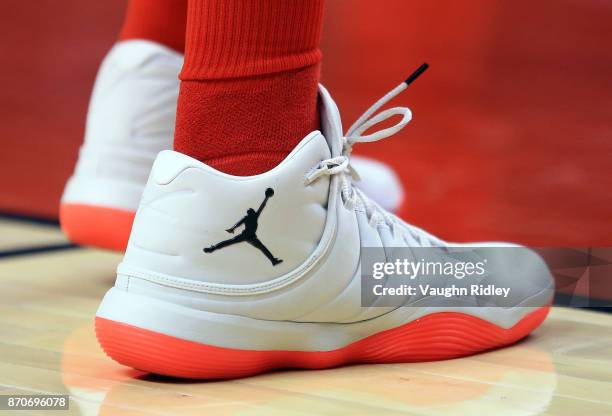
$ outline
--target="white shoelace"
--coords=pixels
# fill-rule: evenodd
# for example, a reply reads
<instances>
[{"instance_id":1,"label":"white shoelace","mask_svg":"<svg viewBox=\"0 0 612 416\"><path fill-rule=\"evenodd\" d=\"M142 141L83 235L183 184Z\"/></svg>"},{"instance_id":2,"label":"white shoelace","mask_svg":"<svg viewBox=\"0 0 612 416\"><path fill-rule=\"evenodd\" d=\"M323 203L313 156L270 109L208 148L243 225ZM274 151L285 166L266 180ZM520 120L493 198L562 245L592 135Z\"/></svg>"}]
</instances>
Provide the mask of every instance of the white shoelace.
<instances>
[{"instance_id":1,"label":"white shoelace","mask_svg":"<svg viewBox=\"0 0 612 416\"><path fill-rule=\"evenodd\" d=\"M351 207L362 205L370 222L373 226L385 222L395 235L401 227L409 232L405 237L420 246L430 246L437 240L420 228L400 221L365 195L362 191L353 186L351 178L359 181L359 176L350 163L350 155L354 144L372 142L386 138L398 132L406 126L412 119L412 113L408 107L394 107L375 113L383 106L402 92L420 75L428 68L428 64L423 64L403 82L391 90L377 101L362 115L351 126L343 138L343 148L342 155L323 160L306 175L305 181L307 185L315 181L320 177L340 174L342 178L341 193L344 203ZM389 127L364 135L364 133L376 125L398 115L401 116L401 120Z\"/></svg>"}]
</instances>

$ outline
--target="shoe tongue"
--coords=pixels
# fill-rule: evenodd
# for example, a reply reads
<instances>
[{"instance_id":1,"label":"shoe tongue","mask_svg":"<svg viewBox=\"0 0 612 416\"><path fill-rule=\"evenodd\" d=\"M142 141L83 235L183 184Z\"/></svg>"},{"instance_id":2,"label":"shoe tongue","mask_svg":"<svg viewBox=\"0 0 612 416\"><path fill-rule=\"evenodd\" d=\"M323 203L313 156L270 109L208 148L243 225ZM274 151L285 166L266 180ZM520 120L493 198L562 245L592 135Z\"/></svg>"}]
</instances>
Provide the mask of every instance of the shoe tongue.
<instances>
[{"instance_id":1,"label":"shoe tongue","mask_svg":"<svg viewBox=\"0 0 612 416\"><path fill-rule=\"evenodd\" d=\"M319 84L319 107L321 123L321 129L324 137L326 138L332 157L338 156L342 154L343 146L343 135L341 117L337 106L326 88Z\"/></svg>"}]
</instances>

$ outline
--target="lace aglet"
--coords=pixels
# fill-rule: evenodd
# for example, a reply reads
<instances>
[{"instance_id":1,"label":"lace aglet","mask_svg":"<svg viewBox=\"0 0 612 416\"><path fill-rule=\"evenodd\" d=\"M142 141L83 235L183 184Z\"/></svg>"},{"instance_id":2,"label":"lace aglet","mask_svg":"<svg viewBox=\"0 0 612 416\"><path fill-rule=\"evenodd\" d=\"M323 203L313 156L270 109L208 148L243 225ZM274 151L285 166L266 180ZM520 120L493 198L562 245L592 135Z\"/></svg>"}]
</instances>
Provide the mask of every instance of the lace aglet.
<instances>
[{"instance_id":1,"label":"lace aglet","mask_svg":"<svg viewBox=\"0 0 612 416\"><path fill-rule=\"evenodd\" d=\"M411 84L414 81L424 72L430 67L427 63L424 63L418 67L403 83L407 86Z\"/></svg>"}]
</instances>

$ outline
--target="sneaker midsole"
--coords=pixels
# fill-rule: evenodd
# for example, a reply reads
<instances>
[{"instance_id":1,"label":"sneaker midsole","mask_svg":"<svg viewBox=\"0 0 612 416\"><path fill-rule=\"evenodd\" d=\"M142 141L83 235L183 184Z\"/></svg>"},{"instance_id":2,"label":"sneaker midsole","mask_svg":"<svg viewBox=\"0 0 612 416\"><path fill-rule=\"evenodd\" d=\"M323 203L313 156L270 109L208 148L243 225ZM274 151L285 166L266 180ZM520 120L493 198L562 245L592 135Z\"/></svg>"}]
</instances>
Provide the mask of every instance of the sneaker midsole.
<instances>
[{"instance_id":1,"label":"sneaker midsole","mask_svg":"<svg viewBox=\"0 0 612 416\"><path fill-rule=\"evenodd\" d=\"M364 321L349 323L276 321L258 319L242 316L209 312L192 308L147 296L133 293L114 287L108 291L97 312L98 317L138 327L185 340L218 347L249 350L332 351L372 335L410 322L429 314L441 312L453 312L467 314L490 322L502 328L510 328L528 314L538 308L532 307L500 308L480 307L445 308L439 307L402 307L375 318Z\"/></svg>"}]
</instances>

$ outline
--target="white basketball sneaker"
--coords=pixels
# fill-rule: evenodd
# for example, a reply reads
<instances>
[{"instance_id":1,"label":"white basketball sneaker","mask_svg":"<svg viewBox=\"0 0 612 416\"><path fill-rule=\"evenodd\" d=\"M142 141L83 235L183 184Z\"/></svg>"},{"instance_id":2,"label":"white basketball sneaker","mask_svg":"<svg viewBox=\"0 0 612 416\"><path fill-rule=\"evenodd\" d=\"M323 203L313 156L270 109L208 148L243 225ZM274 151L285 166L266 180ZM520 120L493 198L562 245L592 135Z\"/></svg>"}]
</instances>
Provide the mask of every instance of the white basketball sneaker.
<instances>
[{"instance_id":1,"label":"white basketball sneaker","mask_svg":"<svg viewBox=\"0 0 612 416\"><path fill-rule=\"evenodd\" d=\"M98 73L88 112L85 137L73 175L67 182L61 201L60 212L60 222L63 230L72 241L81 244L122 251L126 247L134 216L148 176L155 158L160 151L171 149L174 133L176 105L179 89L178 75L183 64L183 55L157 43L143 40L132 40L117 43L106 56ZM389 210L394 211L398 209L403 199L403 191L395 173L384 164L361 158L355 164L364 179L359 185L381 196L380 202Z\"/></svg>"},{"instance_id":2,"label":"white basketball sneaker","mask_svg":"<svg viewBox=\"0 0 612 416\"><path fill-rule=\"evenodd\" d=\"M125 257L119 267L115 286L108 291L96 314L96 333L103 350L119 363L152 373L191 378L228 378L245 376L276 368L299 368L316 369L357 362L378 363L418 361L456 357L510 344L526 336L544 320L551 299L552 281L547 268L536 254L524 248L506 264L501 254L493 253L490 260L503 265L501 272L479 278L480 286L502 287L511 291L510 298L478 292L452 303L430 293L364 300L363 283L369 274L367 264L389 260L394 249L409 253L427 246L443 257L455 247L469 250L471 246L447 243L391 215L352 186L350 153L353 143L379 140L396 132L409 122L412 113L406 108L392 108L373 115L384 104L407 86L404 82L367 111L344 137L337 109L325 88L320 88L322 129L306 136L280 165L265 173L247 177L229 176L183 154L166 150L157 157L137 212ZM398 124L365 136L363 132L394 115L403 116Z\"/></svg>"},{"instance_id":3,"label":"white basketball sneaker","mask_svg":"<svg viewBox=\"0 0 612 416\"><path fill-rule=\"evenodd\" d=\"M125 249L134 215L154 159L161 150L171 149L179 84L178 76L183 60L182 55L157 43L141 40L118 42L106 56L99 70L90 102L87 119L85 137L73 175L67 182L61 201L60 212L60 222L63 230L71 240L78 243L119 250Z\"/></svg>"}]
</instances>

